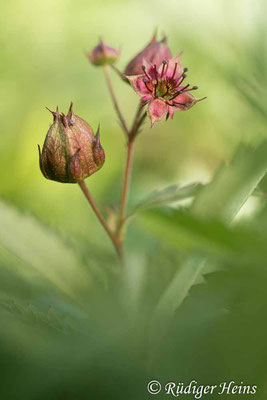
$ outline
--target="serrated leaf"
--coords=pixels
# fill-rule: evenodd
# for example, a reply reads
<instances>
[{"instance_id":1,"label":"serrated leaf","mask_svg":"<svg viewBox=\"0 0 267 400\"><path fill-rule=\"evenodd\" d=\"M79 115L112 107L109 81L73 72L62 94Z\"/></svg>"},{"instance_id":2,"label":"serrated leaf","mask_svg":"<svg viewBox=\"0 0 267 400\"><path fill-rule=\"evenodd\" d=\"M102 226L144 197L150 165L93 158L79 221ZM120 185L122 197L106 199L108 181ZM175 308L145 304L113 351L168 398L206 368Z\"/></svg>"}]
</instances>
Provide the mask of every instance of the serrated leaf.
<instances>
[{"instance_id":1,"label":"serrated leaf","mask_svg":"<svg viewBox=\"0 0 267 400\"><path fill-rule=\"evenodd\" d=\"M133 210L130 214L130 216L139 211L154 208L165 205L182 200L188 199L194 197L198 193L202 186L202 184L198 183L194 183L186 186L174 185L170 186L162 190L156 191L149 195L148 198L138 204Z\"/></svg>"},{"instance_id":2,"label":"serrated leaf","mask_svg":"<svg viewBox=\"0 0 267 400\"><path fill-rule=\"evenodd\" d=\"M198 217L204 219L216 219L230 222L253 192L264 175L267 169L267 142L265 141L255 150L243 147L239 149L229 167L225 165L219 169L211 183L202 189L192 205L191 212ZM181 304L192 286L205 269L205 259L207 258L196 253L187 259L185 263L181 265L174 278L163 294L155 311L152 324L152 332L158 329L158 326L163 326L162 319L164 318L166 327L167 327L174 312ZM167 228L169 224L168 219L162 222L162 228L165 223ZM158 342L153 344L155 347ZM158 336L157 341L161 339Z\"/></svg>"},{"instance_id":3,"label":"serrated leaf","mask_svg":"<svg viewBox=\"0 0 267 400\"><path fill-rule=\"evenodd\" d=\"M265 399L266 395L259 396L266 384L265 368L267 355L266 348L266 341L267 327L265 318L267 302L266 289L266 267L264 263L243 266L230 263L226 270L206 275L204 283L192 287L189 295L175 314L168 331L168 335L151 357L150 363L154 368L154 376L168 375L175 371L181 382L187 380L188 376L197 376L199 381L204 382L209 380L220 383L222 375L226 381L239 380L247 383L260 384L256 397ZM211 365L215 368L203 368L203 365ZM256 369L251 370L251 365L257 365Z\"/></svg>"},{"instance_id":4,"label":"serrated leaf","mask_svg":"<svg viewBox=\"0 0 267 400\"><path fill-rule=\"evenodd\" d=\"M265 140L258 148L254 149L242 146L238 150L229 166L223 165L218 169L211 183L203 187L199 194L195 199L192 205L192 212L196 215L205 218L221 219L230 222L234 217L256 188L258 184L266 173L267 163L267 143Z\"/></svg>"},{"instance_id":5,"label":"serrated leaf","mask_svg":"<svg viewBox=\"0 0 267 400\"><path fill-rule=\"evenodd\" d=\"M190 254L194 253L209 256L223 260L237 260L241 263L250 263L256 260L261 261L267 259L267 254L265 234L247 227L238 226L231 227L219 220L215 220L199 218L187 212L171 209L155 210L145 213L142 220L148 230L152 232L180 252Z\"/></svg>"}]
</instances>

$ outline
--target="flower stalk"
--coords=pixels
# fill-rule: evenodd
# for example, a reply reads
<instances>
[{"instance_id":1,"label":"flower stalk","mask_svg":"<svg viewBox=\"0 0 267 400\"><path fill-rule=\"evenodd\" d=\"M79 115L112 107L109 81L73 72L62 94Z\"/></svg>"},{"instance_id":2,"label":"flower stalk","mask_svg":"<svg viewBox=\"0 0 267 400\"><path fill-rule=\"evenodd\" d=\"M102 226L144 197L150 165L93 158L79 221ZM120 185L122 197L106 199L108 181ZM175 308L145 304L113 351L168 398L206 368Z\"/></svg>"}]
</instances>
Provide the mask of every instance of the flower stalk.
<instances>
[{"instance_id":1,"label":"flower stalk","mask_svg":"<svg viewBox=\"0 0 267 400\"><path fill-rule=\"evenodd\" d=\"M113 87L110 75L110 70L109 65L104 65L103 70L104 68L104 73L109 91L111 96L114 107L117 114L122 128L125 134L128 135L129 133L129 131L124 117L120 109Z\"/></svg>"},{"instance_id":2,"label":"flower stalk","mask_svg":"<svg viewBox=\"0 0 267 400\"><path fill-rule=\"evenodd\" d=\"M103 227L110 238L116 250L118 255L121 260L123 259L122 244L118 237L115 234L110 228L107 223L96 204L91 194L88 189L84 180L79 182L78 183L89 204L93 210L96 216Z\"/></svg>"}]
</instances>

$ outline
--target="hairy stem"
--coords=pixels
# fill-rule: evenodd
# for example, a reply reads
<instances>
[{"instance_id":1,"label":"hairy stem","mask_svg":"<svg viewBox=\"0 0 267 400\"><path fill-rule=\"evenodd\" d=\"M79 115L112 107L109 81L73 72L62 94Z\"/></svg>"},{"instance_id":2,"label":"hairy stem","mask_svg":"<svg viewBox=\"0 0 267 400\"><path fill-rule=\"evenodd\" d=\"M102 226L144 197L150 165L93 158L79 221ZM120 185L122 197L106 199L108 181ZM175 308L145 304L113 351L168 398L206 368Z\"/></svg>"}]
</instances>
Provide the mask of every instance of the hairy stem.
<instances>
[{"instance_id":1,"label":"hairy stem","mask_svg":"<svg viewBox=\"0 0 267 400\"><path fill-rule=\"evenodd\" d=\"M80 182L78 182L78 183L88 202L92 208L99 221L107 233L111 240L117 252L120 259L121 261L123 258L123 253L122 244L118 237L115 234L110 228L104 218L96 204L93 198L86 185L84 180Z\"/></svg>"},{"instance_id":2,"label":"hairy stem","mask_svg":"<svg viewBox=\"0 0 267 400\"><path fill-rule=\"evenodd\" d=\"M110 75L110 69L108 65L105 65L104 68L104 72L107 84L113 103L115 109L121 124L122 128L127 136L128 136L129 132L126 122L120 110L118 103L113 87Z\"/></svg>"}]
</instances>

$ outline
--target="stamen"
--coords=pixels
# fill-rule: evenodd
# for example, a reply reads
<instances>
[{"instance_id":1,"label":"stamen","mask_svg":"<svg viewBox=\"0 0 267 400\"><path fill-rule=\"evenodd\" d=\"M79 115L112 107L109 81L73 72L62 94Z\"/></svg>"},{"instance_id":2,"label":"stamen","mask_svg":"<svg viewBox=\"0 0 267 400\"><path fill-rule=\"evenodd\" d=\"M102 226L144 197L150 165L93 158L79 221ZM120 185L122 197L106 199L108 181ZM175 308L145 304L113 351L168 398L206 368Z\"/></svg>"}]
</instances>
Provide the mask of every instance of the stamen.
<instances>
[{"instance_id":1,"label":"stamen","mask_svg":"<svg viewBox=\"0 0 267 400\"><path fill-rule=\"evenodd\" d=\"M168 70L169 64L167 61L167 67L165 73L166 76Z\"/></svg>"},{"instance_id":2,"label":"stamen","mask_svg":"<svg viewBox=\"0 0 267 400\"><path fill-rule=\"evenodd\" d=\"M191 87L193 88L185 89L190 85L187 85L183 90L184 92L188 92L193 90L197 90L199 88L196 86Z\"/></svg>"},{"instance_id":3,"label":"stamen","mask_svg":"<svg viewBox=\"0 0 267 400\"><path fill-rule=\"evenodd\" d=\"M162 63L163 65L161 73L161 79L163 77L165 66L167 63L168 62L164 60Z\"/></svg>"},{"instance_id":4,"label":"stamen","mask_svg":"<svg viewBox=\"0 0 267 400\"><path fill-rule=\"evenodd\" d=\"M166 90L167 88L166 92L160 97L165 97L167 95L170 88L170 86L168 85L166 85Z\"/></svg>"},{"instance_id":5,"label":"stamen","mask_svg":"<svg viewBox=\"0 0 267 400\"><path fill-rule=\"evenodd\" d=\"M191 85L187 84L182 90L181 88L182 92L188 91L187 88Z\"/></svg>"},{"instance_id":6,"label":"stamen","mask_svg":"<svg viewBox=\"0 0 267 400\"><path fill-rule=\"evenodd\" d=\"M149 80L150 82L151 79L149 75L147 74L146 70L146 66L144 65L142 65L142 69Z\"/></svg>"},{"instance_id":7,"label":"stamen","mask_svg":"<svg viewBox=\"0 0 267 400\"><path fill-rule=\"evenodd\" d=\"M147 81L144 77L143 81L147 89L151 94L152 92L152 91L147 85Z\"/></svg>"},{"instance_id":8,"label":"stamen","mask_svg":"<svg viewBox=\"0 0 267 400\"><path fill-rule=\"evenodd\" d=\"M178 91L177 91L170 100L172 100L179 95L183 93L183 89Z\"/></svg>"},{"instance_id":9,"label":"stamen","mask_svg":"<svg viewBox=\"0 0 267 400\"><path fill-rule=\"evenodd\" d=\"M158 85L157 69L156 65L155 63L153 67L154 71L157 84Z\"/></svg>"},{"instance_id":10,"label":"stamen","mask_svg":"<svg viewBox=\"0 0 267 400\"><path fill-rule=\"evenodd\" d=\"M157 69L156 65L155 63L153 67L156 80L156 84L154 86L154 96L157 97L158 97L157 93L156 92L157 86L158 88L158 84Z\"/></svg>"},{"instance_id":11,"label":"stamen","mask_svg":"<svg viewBox=\"0 0 267 400\"><path fill-rule=\"evenodd\" d=\"M191 105L188 103L183 103L173 102L173 105L180 105L185 107L189 107Z\"/></svg>"},{"instance_id":12,"label":"stamen","mask_svg":"<svg viewBox=\"0 0 267 400\"><path fill-rule=\"evenodd\" d=\"M186 72L188 71L188 68L184 68L183 71Z\"/></svg>"},{"instance_id":13,"label":"stamen","mask_svg":"<svg viewBox=\"0 0 267 400\"><path fill-rule=\"evenodd\" d=\"M179 83L179 86L187 76L184 72L181 76L182 79L181 80Z\"/></svg>"},{"instance_id":14,"label":"stamen","mask_svg":"<svg viewBox=\"0 0 267 400\"><path fill-rule=\"evenodd\" d=\"M177 67L178 64L176 62L175 65L173 73L171 79L173 79L175 75Z\"/></svg>"}]
</instances>

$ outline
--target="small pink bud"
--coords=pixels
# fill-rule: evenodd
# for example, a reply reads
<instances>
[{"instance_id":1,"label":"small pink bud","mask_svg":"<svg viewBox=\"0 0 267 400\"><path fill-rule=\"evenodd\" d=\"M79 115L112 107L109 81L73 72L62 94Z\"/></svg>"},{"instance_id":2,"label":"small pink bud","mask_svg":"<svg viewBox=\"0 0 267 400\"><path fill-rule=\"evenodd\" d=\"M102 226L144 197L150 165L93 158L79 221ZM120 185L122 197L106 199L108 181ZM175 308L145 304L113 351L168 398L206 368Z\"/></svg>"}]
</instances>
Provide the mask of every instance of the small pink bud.
<instances>
[{"instance_id":1,"label":"small pink bud","mask_svg":"<svg viewBox=\"0 0 267 400\"><path fill-rule=\"evenodd\" d=\"M161 41L157 41L155 35L154 35L151 40L149 44L130 61L125 70L124 74L128 76L134 75L138 75L143 73L142 69L143 61L146 60L152 64L156 64L157 67L159 67L163 61L168 61L172 56L170 50L167 45L165 37Z\"/></svg>"},{"instance_id":2,"label":"small pink bud","mask_svg":"<svg viewBox=\"0 0 267 400\"><path fill-rule=\"evenodd\" d=\"M48 131L43 147L42 152L38 144L39 154L40 168L45 178L64 183L75 183L81 181L91 175L103 166L105 159L105 153L100 143L99 132L99 127L96 136L88 123L78 116L73 113L72 106L72 102L67 115L59 114L58 107L56 112L50 111L53 115L54 119L53 123Z\"/></svg>"},{"instance_id":3,"label":"small pink bud","mask_svg":"<svg viewBox=\"0 0 267 400\"><path fill-rule=\"evenodd\" d=\"M91 62L92 63L97 66L102 66L108 64L112 64L116 62L119 59L120 55L120 51L108 46L101 40L100 39L100 43L95 47L93 49L88 55L88 57Z\"/></svg>"}]
</instances>

